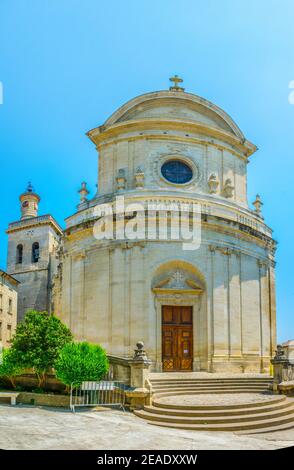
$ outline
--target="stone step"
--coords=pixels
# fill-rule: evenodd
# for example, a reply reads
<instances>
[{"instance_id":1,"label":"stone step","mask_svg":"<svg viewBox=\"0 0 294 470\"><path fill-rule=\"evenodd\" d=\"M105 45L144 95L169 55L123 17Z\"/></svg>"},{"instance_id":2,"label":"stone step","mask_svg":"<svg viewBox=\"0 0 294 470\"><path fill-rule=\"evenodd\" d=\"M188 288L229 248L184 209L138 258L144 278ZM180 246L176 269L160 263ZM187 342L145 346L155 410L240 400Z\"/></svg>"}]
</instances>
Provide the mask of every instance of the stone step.
<instances>
[{"instance_id":1,"label":"stone step","mask_svg":"<svg viewBox=\"0 0 294 470\"><path fill-rule=\"evenodd\" d=\"M236 410L244 408L244 403L240 404L233 404L227 405L223 404L215 405L192 405L186 406L188 405L170 404L162 403L161 401L157 401L156 398L153 398L153 404L152 402L153 407L156 407L173 410L173 409L182 410L186 410L199 411L203 410L212 411L214 410L217 411ZM287 400L286 396L282 395L275 396L275 400L271 399L259 402L246 403L246 408L255 408L258 403L259 408L265 407L274 404L285 404ZM193 391L190 395L194 395ZM173 396L171 394L167 396Z\"/></svg>"},{"instance_id":2,"label":"stone step","mask_svg":"<svg viewBox=\"0 0 294 470\"><path fill-rule=\"evenodd\" d=\"M171 389L175 388L179 389L180 388L189 388L187 387L194 388L212 388L210 389L219 388L227 388L229 389L233 387L254 387L266 389L268 388L269 384L256 384L248 382L249 383L237 384L223 384L221 383L211 384L167 384L152 386L153 390Z\"/></svg>"},{"instance_id":3,"label":"stone step","mask_svg":"<svg viewBox=\"0 0 294 470\"><path fill-rule=\"evenodd\" d=\"M153 385L154 390L155 389L160 388L170 388L170 387L174 388L185 387L185 388L190 387L196 387L200 388L201 387L205 388L212 387L232 387L239 386L237 387L251 386L267 388L270 384L256 383L246 382L248 383L234 383L230 384L222 383L216 383L210 384L202 383L191 383L167 384L163 384Z\"/></svg>"},{"instance_id":4,"label":"stone step","mask_svg":"<svg viewBox=\"0 0 294 470\"><path fill-rule=\"evenodd\" d=\"M293 415L293 424L294 422L294 404L290 403L286 409L280 409L269 412L254 413L246 412L248 414L231 416L223 415L217 416L210 416L205 412L201 417L197 416L188 416L182 412L180 415L168 415L164 409L161 414L154 413L152 407L146 408L143 410L137 410L136 415L149 421L156 421L168 423L201 425L235 424L248 423L252 422L256 423L259 421L265 421L279 418L283 419Z\"/></svg>"},{"instance_id":5,"label":"stone step","mask_svg":"<svg viewBox=\"0 0 294 470\"><path fill-rule=\"evenodd\" d=\"M224 387L228 388L229 387L233 388L238 386L239 387L249 386L262 387L266 389L272 384L270 383L259 383L249 382L246 382L242 383L189 383L174 383L168 384L170 383L162 384L151 384L153 389L171 388L190 387L196 387L200 388L201 387L205 388L214 387Z\"/></svg>"},{"instance_id":6,"label":"stone step","mask_svg":"<svg viewBox=\"0 0 294 470\"><path fill-rule=\"evenodd\" d=\"M287 430L292 429L294 428L294 424L293 422L289 422L289 423L282 424L268 427L260 428L252 430L249 429L247 430L236 431L236 434L241 435L259 434L264 433L269 433Z\"/></svg>"},{"instance_id":7,"label":"stone step","mask_svg":"<svg viewBox=\"0 0 294 470\"><path fill-rule=\"evenodd\" d=\"M247 407L247 405L243 405L243 408L238 408L214 409L210 410L206 409L202 409L194 410L189 407L183 408L169 408L160 406L160 404L149 406L145 406L144 410L150 413L152 413L172 416L195 417L217 417L238 416L251 414L268 413L289 408L289 402L286 400L281 402L275 403L274 400L271 404L260 406L256 402L254 407ZM293 404L294 407L294 401Z\"/></svg>"},{"instance_id":8,"label":"stone step","mask_svg":"<svg viewBox=\"0 0 294 470\"><path fill-rule=\"evenodd\" d=\"M242 380L193 380L189 379L191 380L175 380L169 381L169 380L154 382L156 381L151 381L152 385L157 386L166 385L187 384L208 384L206 385L215 384L240 384L247 383L264 384L268 384L274 382L271 380L248 380L250 379Z\"/></svg>"},{"instance_id":9,"label":"stone step","mask_svg":"<svg viewBox=\"0 0 294 470\"><path fill-rule=\"evenodd\" d=\"M223 381L213 381L209 382L203 381L172 381L174 382L152 383L151 383L153 387L171 386L186 385L196 385L200 386L201 385L205 386L222 385L230 386L231 385L239 385L252 384L257 385L266 386L272 383L273 382L267 381L233 381L229 382Z\"/></svg>"},{"instance_id":10,"label":"stone step","mask_svg":"<svg viewBox=\"0 0 294 470\"><path fill-rule=\"evenodd\" d=\"M150 380L152 384L156 384L161 383L159 384L168 383L183 383L188 382L207 383L218 382L216 383L237 382L262 382L271 383L274 379L270 377L266 378L250 378L246 377L242 378L234 377L229 377L231 378L225 377L227 378L208 378L210 379L204 378L200 379L194 378L172 379L154 379Z\"/></svg>"},{"instance_id":11,"label":"stone step","mask_svg":"<svg viewBox=\"0 0 294 470\"><path fill-rule=\"evenodd\" d=\"M216 383L214 382L220 383L218 382L224 383L239 382L241 383L246 382L269 383L273 381L274 380L270 378L266 379L248 378L240 379L233 377L229 377L231 378L225 377L227 378L219 379L196 379L192 378L182 379L178 379L150 380L150 382L154 384L175 383L195 382L200 383Z\"/></svg>"},{"instance_id":12,"label":"stone step","mask_svg":"<svg viewBox=\"0 0 294 470\"><path fill-rule=\"evenodd\" d=\"M153 401L151 406L145 406L143 410L136 410L135 414L141 418L145 419L149 424L180 429L215 431L233 431L244 433L266 432L268 429L273 430L286 429L294 427L294 401L284 396L275 396L269 393L269 385L273 383L272 377L239 377L195 378L190 376L186 378L178 377L168 377L151 379L153 391ZM179 397L174 403L164 403L163 397L187 395L218 395L229 394L257 393L266 399L252 401L248 398L249 403L244 403L244 399L238 401L225 399L223 406L220 400L216 399L216 405L213 404L214 400L210 399L211 404L203 405L191 402L191 406L187 404L180 405ZM190 402L189 398L186 403Z\"/></svg>"},{"instance_id":13,"label":"stone step","mask_svg":"<svg viewBox=\"0 0 294 470\"><path fill-rule=\"evenodd\" d=\"M150 420L150 413L147 413L142 410L138 410L134 412L136 415L144 418L150 424L165 427L187 430L204 431L239 431L262 430L261 433L265 429L269 429L274 430L279 428L284 425L286 425L290 428L294 427L294 410L284 416L266 417L263 419L238 422L206 423L198 423L184 422L186 423L166 421L166 416L161 416L162 420Z\"/></svg>"},{"instance_id":14,"label":"stone step","mask_svg":"<svg viewBox=\"0 0 294 470\"><path fill-rule=\"evenodd\" d=\"M210 394L217 393L231 393L244 393L257 392L262 393L260 392L267 391L263 388L257 387L236 387L232 390L233 389L221 388L198 388L186 387L188 388L182 387L184 388L164 389L152 389L155 396L159 395L163 395L165 396L177 394L177 395L182 394L192 393L199 394L212 393ZM169 392L166 391L169 390Z\"/></svg>"}]
</instances>

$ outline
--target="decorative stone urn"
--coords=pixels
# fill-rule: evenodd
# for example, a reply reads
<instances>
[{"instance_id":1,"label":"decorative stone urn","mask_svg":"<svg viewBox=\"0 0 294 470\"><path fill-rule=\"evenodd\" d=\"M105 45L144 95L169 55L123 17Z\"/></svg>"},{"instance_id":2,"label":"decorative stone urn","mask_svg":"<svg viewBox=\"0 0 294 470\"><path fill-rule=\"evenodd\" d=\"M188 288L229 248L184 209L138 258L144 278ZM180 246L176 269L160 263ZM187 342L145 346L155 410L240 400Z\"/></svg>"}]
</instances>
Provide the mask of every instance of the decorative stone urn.
<instances>
[{"instance_id":1,"label":"decorative stone urn","mask_svg":"<svg viewBox=\"0 0 294 470\"><path fill-rule=\"evenodd\" d=\"M145 177L144 173L140 167L138 167L135 174L135 186L136 188L140 188L144 187L144 181Z\"/></svg>"},{"instance_id":2,"label":"decorative stone urn","mask_svg":"<svg viewBox=\"0 0 294 470\"><path fill-rule=\"evenodd\" d=\"M263 202L262 202L260 197L257 193L255 201L254 200L253 204L255 208L256 215L257 215L261 218L263 218L262 211Z\"/></svg>"},{"instance_id":3,"label":"decorative stone urn","mask_svg":"<svg viewBox=\"0 0 294 470\"><path fill-rule=\"evenodd\" d=\"M120 190L124 190L126 186L126 182L125 171L124 169L119 169L118 174L117 178L116 176L117 189L118 191Z\"/></svg>"}]
</instances>

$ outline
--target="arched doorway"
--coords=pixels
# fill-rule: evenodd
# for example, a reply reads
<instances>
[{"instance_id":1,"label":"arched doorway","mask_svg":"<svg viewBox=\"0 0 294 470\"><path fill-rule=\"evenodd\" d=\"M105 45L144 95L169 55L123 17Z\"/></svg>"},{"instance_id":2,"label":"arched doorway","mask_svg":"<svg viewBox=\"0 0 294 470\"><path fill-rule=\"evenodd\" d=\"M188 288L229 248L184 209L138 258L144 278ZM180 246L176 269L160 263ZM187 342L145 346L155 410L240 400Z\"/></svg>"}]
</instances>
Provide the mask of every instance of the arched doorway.
<instances>
[{"instance_id":1,"label":"arched doorway","mask_svg":"<svg viewBox=\"0 0 294 470\"><path fill-rule=\"evenodd\" d=\"M203 277L193 265L184 261L171 261L158 268L153 279L152 286L157 314L157 352L156 369L168 372L200 370L202 357L207 355L207 334L206 321L205 284Z\"/></svg>"},{"instance_id":2,"label":"arched doorway","mask_svg":"<svg viewBox=\"0 0 294 470\"><path fill-rule=\"evenodd\" d=\"M162 367L163 371L193 371L193 306L175 305L162 305Z\"/></svg>"}]
</instances>

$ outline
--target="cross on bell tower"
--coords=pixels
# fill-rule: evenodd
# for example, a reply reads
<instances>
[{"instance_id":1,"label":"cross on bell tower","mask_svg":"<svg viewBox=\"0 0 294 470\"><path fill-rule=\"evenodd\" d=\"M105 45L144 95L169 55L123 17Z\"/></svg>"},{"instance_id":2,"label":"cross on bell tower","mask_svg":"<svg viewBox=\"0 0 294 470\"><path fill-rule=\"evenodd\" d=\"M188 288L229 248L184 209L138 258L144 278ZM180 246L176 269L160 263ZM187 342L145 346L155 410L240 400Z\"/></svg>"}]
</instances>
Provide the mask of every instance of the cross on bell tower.
<instances>
[{"instance_id":1,"label":"cross on bell tower","mask_svg":"<svg viewBox=\"0 0 294 470\"><path fill-rule=\"evenodd\" d=\"M168 79L172 82L173 82L173 86L170 86L169 90L172 91L183 91L186 89L181 87L178 84L183 82L183 79L178 76L179 75L175 75L172 77Z\"/></svg>"}]
</instances>

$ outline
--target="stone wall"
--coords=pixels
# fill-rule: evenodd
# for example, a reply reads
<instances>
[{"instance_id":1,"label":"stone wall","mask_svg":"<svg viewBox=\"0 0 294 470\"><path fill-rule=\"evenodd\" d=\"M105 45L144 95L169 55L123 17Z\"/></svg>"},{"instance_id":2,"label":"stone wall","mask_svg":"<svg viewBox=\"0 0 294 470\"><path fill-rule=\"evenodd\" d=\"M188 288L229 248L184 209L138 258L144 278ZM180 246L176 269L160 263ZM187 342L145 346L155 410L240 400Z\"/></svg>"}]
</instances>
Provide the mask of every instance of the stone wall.
<instances>
[{"instance_id":1,"label":"stone wall","mask_svg":"<svg viewBox=\"0 0 294 470\"><path fill-rule=\"evenodd\" d=\"M70 405L70 396L68 395L48 394L40 393L24 392L20 392L17 398L17 403L39 406L67 407L67 409Z\"/></svg>"},{"instance_id":2,"label":"stone wall","mask_svg":"<svg viewBox=\"0 0 294 470\"><path fill-rule=\"evenodd\" d=\"M10 346L10 341L14 333L16 328L17 316L17 311L18 283L14 280L7 276L6 273L0 270L0 345L6 348Z\"/></svg>"},{"instance_id":3,"label":"stone wall","mask_svg":"<svg viewBox=\"0 0 294 470\"><path fill-rule=\"evenodd\" d=\"M39 387L38 379L34 373L27 372L20 375L16 377L14 381L16 385L25 389L35 389ZM61 392L65 390L66 386L57 379L55 375L50 373L46 375L45 383L43 389L54 392ZM2 384L7 386L5 379L0 379L0 385Z\"/></svg>"},{"instance_id":4,"label":"stone wall","mask_svg":"<svg viewBox=\"0 0 294 470\"><path fill-rule=\"evenodd\" d=\"M248 208L246 189L247 166L246 161L229 146L203 141L191 143L193 137L200 140L200 136L196 134L187 138L180 132L174 132L183 143L172 143L156 133L151 140L144 137L135 138L127 134L118 142L99 147L99 190L101 195L115 193L117 189L117 177L121 168L124 172L125 182L125 190L135 190L135 176L139 167L144 174L144 187L150 189L168 189L170 185L161 177L160 168L164 161L172 157L182 159L194 167L194 177L191 183L185 186L185 193L210 195L209 178L214 174L218 183L214 196L223 199L225 182L230 179L234 188L233 195L229 200Z\"/></svg>"},{"instance_id":5,"label":"stone wall","mask_svg":"<svg viewBox=\"0 0 294 470\"><path fill-rule=\"evenodd\" d=\"M194 307L194 370L229 371L268 371L275 346L275 306L272 292L274 288L273 271L267 250L260 244L252 245L246 238L238 240L237 248L228 248L236 246L234 237L206 229L204 223L201 247L194 252L181 250L181 242L129 242L126 246L124 242L100 242L95 240L90 230L80 231L64 240L66 253L62 261L61 279L56 279L56 304L54 308L69 326L78 340L85 339L102 344L109 354L128 358L132 353L132 346L139 338L144 341L154 368L160 371L161 361L161 305L180 302ZM187 273L186 267L204 282L203 294L197 296L180 289L175 296L163 296L152 291L157 271L163 266L169 272L179 270Z\"/></svg>"}]
</instances>

